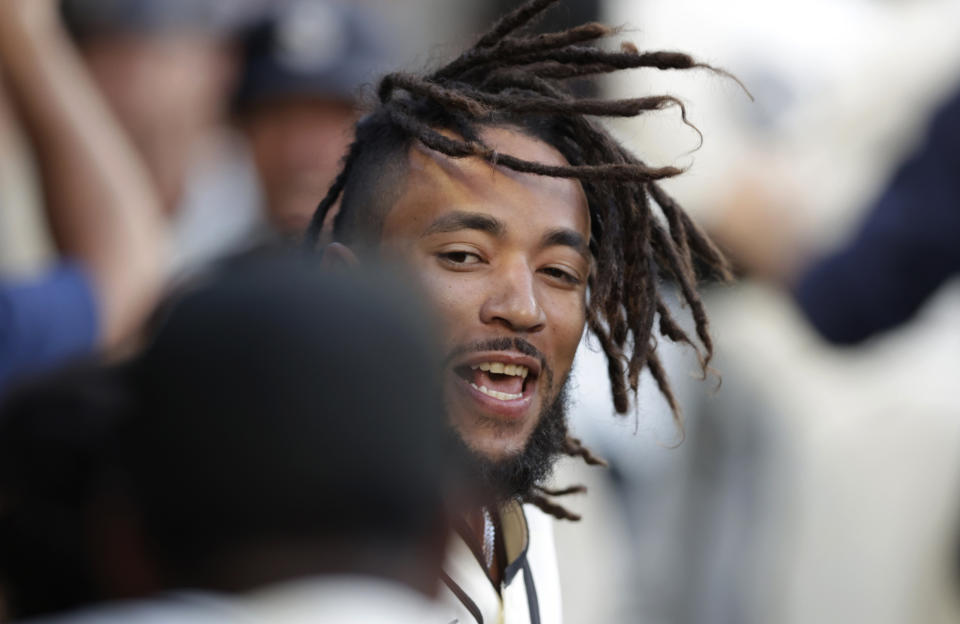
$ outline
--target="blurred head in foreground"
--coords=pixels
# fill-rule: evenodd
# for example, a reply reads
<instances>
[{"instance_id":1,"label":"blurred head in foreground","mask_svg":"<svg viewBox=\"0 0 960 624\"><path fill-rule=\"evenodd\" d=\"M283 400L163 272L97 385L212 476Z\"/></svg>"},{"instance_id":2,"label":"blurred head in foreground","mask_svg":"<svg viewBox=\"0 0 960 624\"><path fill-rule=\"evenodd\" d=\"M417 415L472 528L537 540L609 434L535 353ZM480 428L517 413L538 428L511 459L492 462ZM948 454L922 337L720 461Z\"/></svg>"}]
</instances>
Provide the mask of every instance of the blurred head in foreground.
<instances>
[{"instance_id":1,"label":"blurred head in foreground","mask_svg":"<svg viewBox=\"0 0 960 624\"><path fill-rule=\"evenodd\" d=\"M245 36L243 67L233 105L241 126L249 138L266 197L268 216L277 229L288 234L300 234L306 227L318 201L333 180L352 137L352 128L358 117L357 99L362 85L370 81L391 61L385 28L381 28L376 13L349 4L318 0L296 0L277 3Z\"/></svg>"},{"instance_id":2,"label":"blurred head in foreground","mask_svg":"<svg viewBox=\"0 0 960 624\"><path fill-rule=\"evenodd\" d=\"M134 361L119 368L75 373L17 395L4 412L0 440L4 479L0 493L0 560L14 614L20 616L70 606L48 591L59 574L68 589L74 579L89 595L70 595L73 604L100 598L144 595L162 589L185 588L240 592L283 580L332 573L354 573L396 580L427 595L435 590L443 556L451 491L459 471L436 380L437 363L428 338L426 316L397 286L363 275L324 275L308 257L283 255L240 262L171 303L151 346ZM63 540L64 548L50 546L29 557L30 540L42 541L47 534ZM62 423L77 405L81 419L63 430ZM99 385L83 382L83 375L101 378ZM66 552L70 568L62 568L59 552Z\"/></svg>"}]
</instances>

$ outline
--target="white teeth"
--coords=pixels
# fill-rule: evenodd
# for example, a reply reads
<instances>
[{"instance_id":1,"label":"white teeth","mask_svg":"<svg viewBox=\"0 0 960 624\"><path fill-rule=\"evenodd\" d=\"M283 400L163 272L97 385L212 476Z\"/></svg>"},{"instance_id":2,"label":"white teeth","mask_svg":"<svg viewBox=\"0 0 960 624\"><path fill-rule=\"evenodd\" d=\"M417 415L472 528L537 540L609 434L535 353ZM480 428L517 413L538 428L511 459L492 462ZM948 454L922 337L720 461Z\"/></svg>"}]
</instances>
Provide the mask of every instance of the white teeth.
<instances>
[{"instance_id":1,"label":"white teeth","mask_svg":"<svg viewBox=\"0 0 960 624\"><path fill-rule=\"evenodd\" d=\"M501 392L489 389L484 386L478 386L471 382L471 386L486 395L503 401L518 399L522 397L522 393L514 394Z\"/></svg>"},{"instance_id":2,"label":"white teeth","mask_svg":"<svg viewBox=\"0 0 960 624\"><path fill-rule=\"evenodd\" d=\"M526 367L521 365L507 364L506 365L500 362L485 362L480 364L470 365L472 370L478 369L482 371L513 376L518 376L524 378L528 376L530 370Z\"/></svg>"}]
</instances>

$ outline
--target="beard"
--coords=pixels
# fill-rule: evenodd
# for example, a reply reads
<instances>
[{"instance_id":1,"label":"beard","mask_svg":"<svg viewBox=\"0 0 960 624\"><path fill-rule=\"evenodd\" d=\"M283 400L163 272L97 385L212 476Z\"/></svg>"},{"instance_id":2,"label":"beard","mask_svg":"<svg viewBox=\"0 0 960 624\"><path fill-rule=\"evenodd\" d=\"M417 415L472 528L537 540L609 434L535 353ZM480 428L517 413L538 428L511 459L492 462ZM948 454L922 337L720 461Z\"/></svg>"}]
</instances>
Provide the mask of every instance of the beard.
<instances>
[{"instance_id":1,"label":"beard","mask_svg":"<svg viewBox=\"0 0 960 624\"><path fill-rule=\"evenodd\" d=\"M495 462L470 449L458 434L453 435L455 445L459 447L461 456L466 458L467 477L489 496L493 496L498 504L514 498L523 498L533 494L535 486L542 484L550 475L557 459L562 454L567 433L568 379L564 379L553 401L543 408L537 426L531 434L523 450L518 454Z\"/></svg>"}]
</instances>

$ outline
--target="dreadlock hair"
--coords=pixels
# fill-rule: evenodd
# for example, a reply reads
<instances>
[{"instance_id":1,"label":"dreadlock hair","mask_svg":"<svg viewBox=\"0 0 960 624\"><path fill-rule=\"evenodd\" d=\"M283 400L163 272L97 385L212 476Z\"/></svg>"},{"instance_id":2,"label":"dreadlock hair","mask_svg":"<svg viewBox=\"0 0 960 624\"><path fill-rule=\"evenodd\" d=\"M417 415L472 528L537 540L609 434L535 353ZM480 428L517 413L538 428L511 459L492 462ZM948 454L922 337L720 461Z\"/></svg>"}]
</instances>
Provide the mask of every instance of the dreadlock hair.
<instances>
[{"instance_id":1,"label":"dreadlock hair","mask_svg":"<svg viewBox=\"0 0 960 624\"><path fill-rule=\"evenodd\" d=\"M307 232L307 246L316 246L329 210L340 201L333 237L344 242L363 235L378 241L383 217L401 193L409 149L414 141L451 158L476 157L514 171L579 180L586 194L591 218L590 250L596 265L588 281L587 324L606 355L614 405L618 414L628 413L631 392L635 398L642 370L646 367L668 403L682 435L680 409L655 350L654 324L661 336L693 347L705 377L714 351L707 316L696 287L699 279L730 279L728 265L720 251L657 182L683 172L680 168L648 166L618 143L592 117L631 117L673 106L678 108L683 122L689 124L682 101L667 95L611 100L574 97L566 84L573 79L635 68L678 70L701 68L738 80L726 72L677 52L641 52L631 43L623 43L618 51L606 51L591 44L617 31L604 25L590 22L561 32L532 35L521 30L558 0L529 0L499 20L474 46L426 77L405 73L388 74L378 83L376 108L357 124L355 141L346 155L342 169L316 211ZM492 126L512 127L557 148L570 165L558 167L525 160L490 149L480 137L480 129ZM673 317L661 294L660 280L674 282L694 321L695 337L687 333ZM557 517L575 519L575 515L550 502L544 495L568 494L540 489L527 499ZM593 464L603 462L568 434L564 452Z\"/></svg>"}]
</instances>

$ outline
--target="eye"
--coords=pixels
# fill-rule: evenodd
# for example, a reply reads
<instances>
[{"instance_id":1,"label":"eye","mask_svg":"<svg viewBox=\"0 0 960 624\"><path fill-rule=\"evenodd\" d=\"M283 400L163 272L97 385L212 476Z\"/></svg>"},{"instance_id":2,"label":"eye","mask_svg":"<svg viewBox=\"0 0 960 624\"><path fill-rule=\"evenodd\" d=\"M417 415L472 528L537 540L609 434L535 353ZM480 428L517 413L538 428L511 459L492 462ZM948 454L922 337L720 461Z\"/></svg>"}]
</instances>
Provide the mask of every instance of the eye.
<instances>
[{"instance_id":1,"label":"eye","mask_svg":"<svg viewBox=\"0 0 960 624\"><path fill-rule=\"evenodd\" d=\"M575 274L569 270L558 267L550 266L541 269L541 273L560 281L568 285L575 286L581 284L581 279Z\"/></svg>"},{"instance_id":2,"label":"eye","mask_svg":"<svg viewBox=\"0 0 960 624\"><path fill-rule=\"evenodd\" d=\"M459 250L438 253L437 256L442 262L452 265L461 266L468 266L478 264L483 261L478 254L472 252Z\"/></svg>"}]
</instances>

